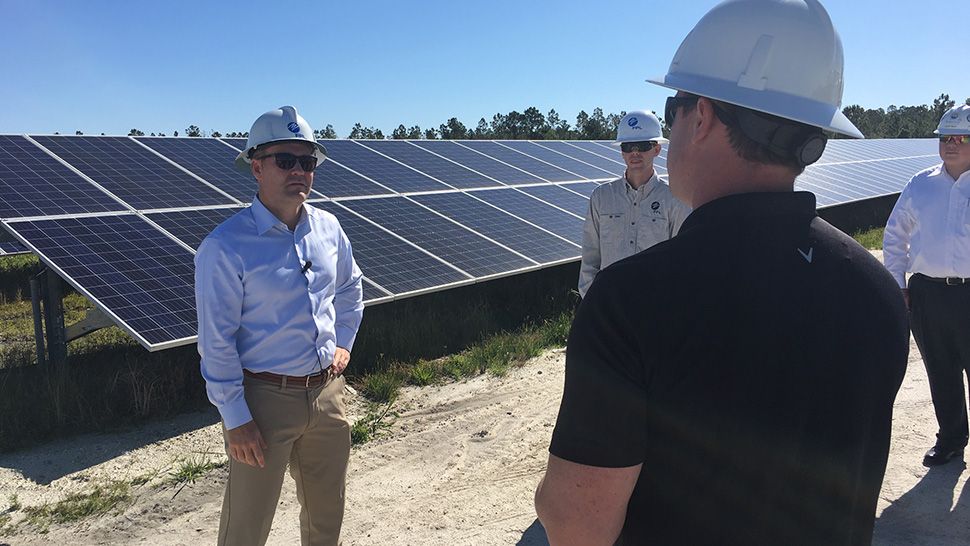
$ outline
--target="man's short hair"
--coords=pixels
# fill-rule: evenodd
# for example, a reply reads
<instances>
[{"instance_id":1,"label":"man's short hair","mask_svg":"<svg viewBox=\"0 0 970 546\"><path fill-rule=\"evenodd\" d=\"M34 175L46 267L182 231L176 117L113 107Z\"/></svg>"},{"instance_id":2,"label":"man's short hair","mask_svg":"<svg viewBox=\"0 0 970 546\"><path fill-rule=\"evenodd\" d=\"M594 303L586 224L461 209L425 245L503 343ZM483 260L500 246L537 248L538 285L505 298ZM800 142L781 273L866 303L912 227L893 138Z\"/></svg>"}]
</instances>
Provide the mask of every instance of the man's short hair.
<instances>
[{"instance_id":1,"label":"man's short hair","mask_svg":"<svg viewBox=\"0 0 970 546\"><path fill-rule=\"evenodd\" d=\"M712 101L719 118L727 128L730 143L734 151L744 160L758 164L780 166L790 169L797 175L801 174L807 165L802 163L796 155L794 146L812 137L820 137L824 139L824 133L820 128L750 109L717 101ZM796 144L790 145L789 149L781 149L758 142L747 133L738 121L743 116L749 120L756 119L770 126L777 126L779 131L784 131L796 136L794 140Z\"/></svg>"}]
</instances>

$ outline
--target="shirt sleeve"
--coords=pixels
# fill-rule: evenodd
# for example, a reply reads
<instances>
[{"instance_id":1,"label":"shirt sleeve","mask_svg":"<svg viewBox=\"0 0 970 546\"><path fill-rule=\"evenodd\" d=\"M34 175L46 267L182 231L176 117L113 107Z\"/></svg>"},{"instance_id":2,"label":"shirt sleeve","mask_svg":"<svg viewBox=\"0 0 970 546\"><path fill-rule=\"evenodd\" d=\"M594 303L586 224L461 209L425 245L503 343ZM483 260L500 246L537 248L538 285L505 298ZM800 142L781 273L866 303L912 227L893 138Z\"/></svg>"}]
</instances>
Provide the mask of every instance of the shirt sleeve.
<instances>
[{"instance_id":1,"label":"shirt sleeve","mask_svg":"<svg viewBox=\"0 0 970 546\"><path fill-rule=\"evenodd\" d=\"M342 228L338 229L337 274L334 300L335 322L335 341L337 346L351 351L362 319L363 312L362 273L353 257L352 246Z\"/></svg>"},{"instance_id":2,"label":"shirt sleeve","mask_svg":"<svg viewBox=\"0 0 970 546\"><path fill-rule=\"evenodd\" d=\"M668 212L669 224L669 237L672 238L676 236L683 223L693 210L681 201L672 195L669 197L670 211Z\"/></svg>"},{"instance_id":3,"label":"shirt sleeve","mask_svg":"<svg viewBox=\"0 0 970 546\"><path fill-rule=\"evenodd\" d=\"M235 428L252 420L252 416L245 400L243 385L243 371L236 344L236 337L241 322L243 291L241 263L236 255L226 249L222 241L214 237L208 237L200 246L195 258L195 290L198 324L198 348L201 358L201 372L206 384L207 395L211 403L216 406L227 429Z\"/></svg>"},{"instance_id":4,"label":"shirt sleeve","mask_svg":"<svg viewBox=\"0 0 970 546\"><path fill-rule=\"evenodd\" d=\"M905 275L910 265L910 243L913 230L915 226L915 219L912 213L911 182L904 189L900 195L889 217L884 231L883 248L883 254L885 267L893 276L900 288L906 288Z\"/></svg>"},{"instance_id":5,"label":"shirt sleeve","mask_svg":"<svg viewBox=\"0 0 970 546\"><path fill-rule=\"evenodd\" d=\"M578 290L581 297L585 297L588 290L600 268L601 260L598 210L596 206L597 200L597 192L591 196L583 231L582 254Z\"/></svg>"},{"instance_id":6,"label":"shirt sleeve","mask_svg":"<svg viewBox=\"0 0 970 546\"><path fill-rule=\"evenodd\" d=\"M611 289L611 282L600 282L593 286L579 307L568 339L563 397L550 447L550 453L568 461L590 466L616 468L635 466L643 462L646 449L647 421L647 402L645 388L645 372L637 332L633 332L621 309L626 309L623 291Z\"/></svg>"}]
</instances>

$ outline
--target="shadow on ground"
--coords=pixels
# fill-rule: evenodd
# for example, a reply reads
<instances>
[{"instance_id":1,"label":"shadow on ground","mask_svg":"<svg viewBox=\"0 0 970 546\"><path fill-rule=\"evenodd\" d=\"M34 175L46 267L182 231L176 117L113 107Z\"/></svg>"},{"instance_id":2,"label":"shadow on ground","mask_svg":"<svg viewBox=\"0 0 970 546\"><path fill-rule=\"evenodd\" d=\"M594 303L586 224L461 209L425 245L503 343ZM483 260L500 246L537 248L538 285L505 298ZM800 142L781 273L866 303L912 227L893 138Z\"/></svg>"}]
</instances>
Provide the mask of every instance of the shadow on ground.
<instances>
[{"instance_id":1,"label":"shadow on ground","mask_svg":"<svg viewBox=\"0 0 970 546\"><path fill-rule=\"evenodd\" d=\"M516 546L549 546L549 544L544 528L537 518L524 533L521 538L517 543Z\"/></svg>"},{"instance_id":2,"label":"shadow on ground","mask_svg":"<svg viewBox=\"0 0 970 546\"><path fill-rule=\"evenodd\" d=\"M961 475L967 467L965 463L955 461L942 466L930 468L922 479L911 489L885 509L876 521L873 540L873 545L927 544L931 537L938 537L942 529L949 536L964 538L947 544L966 544L966 537L970 537L970 487L964 487L961 496L954 502L954 491ZM940 545L945 543L933 542Z\"/></svg>"}]
</instances>

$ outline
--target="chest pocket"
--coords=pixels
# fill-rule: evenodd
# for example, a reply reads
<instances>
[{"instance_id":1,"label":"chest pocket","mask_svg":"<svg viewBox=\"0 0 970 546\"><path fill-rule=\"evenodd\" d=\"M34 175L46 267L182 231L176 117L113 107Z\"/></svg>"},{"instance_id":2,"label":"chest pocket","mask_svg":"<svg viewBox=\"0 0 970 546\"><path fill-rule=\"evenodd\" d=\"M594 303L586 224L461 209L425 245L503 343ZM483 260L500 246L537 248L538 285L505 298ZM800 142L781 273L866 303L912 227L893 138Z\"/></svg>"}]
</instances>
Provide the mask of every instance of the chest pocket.
<instances>
[{"instance_id":1,"label":"chest pocket","mask_svg":"<svg viewBox=\"0 0 970 546\"><path fill-rule=\"evenodd\" d=\"M628 215L623 212L605 212L599 213L601 268L606 266L632 253L632 246L628 240L632 235L629 229Z\"/></svg>"},{"instance_id":2,"label":"chest pocket","mask_svg":"<svg viewBox=\"0 0 970 546\"><path fill-rule=\"evenodd\" d=\"M641 251L658 243L666 240L670 238L669 227L669 221L665 218L659 215L648 214L641 218L638 223L637 240L637 245Z\"/></svg>"}]
</instances>

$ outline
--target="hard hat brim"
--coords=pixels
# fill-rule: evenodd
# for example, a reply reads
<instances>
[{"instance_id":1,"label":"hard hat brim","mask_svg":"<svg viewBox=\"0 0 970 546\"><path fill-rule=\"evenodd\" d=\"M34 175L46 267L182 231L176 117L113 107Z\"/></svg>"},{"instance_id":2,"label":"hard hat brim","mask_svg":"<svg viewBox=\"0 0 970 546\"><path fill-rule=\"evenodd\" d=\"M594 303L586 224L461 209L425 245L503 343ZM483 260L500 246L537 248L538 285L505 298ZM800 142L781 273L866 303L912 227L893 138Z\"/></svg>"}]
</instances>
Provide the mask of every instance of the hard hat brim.
<instances>
[{"instance_id":1,"label":"hard hat brim","mask_svg":"<svg viewBox=\"0 0 970 546\"><path fill-rule=\"evenodd\" d=\"M839 109L827 104L809 99L771 90L753 90L738 86L736 83L702 76L674 73L662 77L646 79L647 82L671 89L685 92L765 113L855 138L866 138Z\"/></svg>"},{"instance_id":2,"label":"hard hat brim","mask_svg":"<svg viewBox=\"0 0 970 546\"><path fill-rule=\"evenodd\" d=\"M315 147L313 154L318 160L317 167L324 162L328 155L326 147L318 141L311 142L303 139L280 139L267 142L260 145L260 147L289 141L313 144ZM251 172L251 159L248 158L249 149L245 149L238 154L234 161L234 166L239 171L248 174Z\"/></svg>"},{"instance_id":3,"label":"hard hat brim","mask_svg":"<svg viewBox=\"0 0 970 546\"><path fill-rule=\"evenodd\" d=\"M664 144L669 143L669 139L662 137L658 137L654 138L650 138L633 140L617 140L609 144L614 147L619 148L623 142L629 142L652 141L656 142L659 144Z\"/></svg>"}]
</instances>

